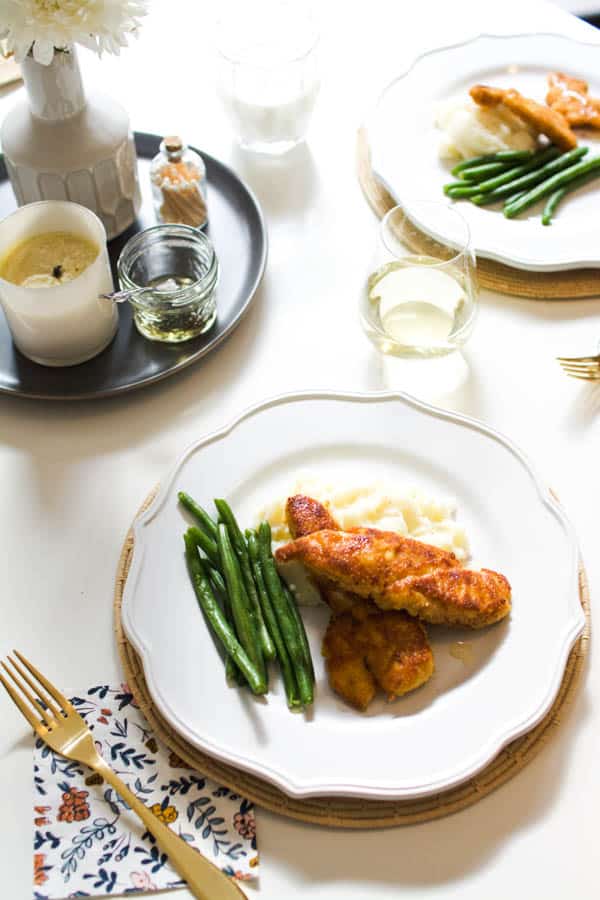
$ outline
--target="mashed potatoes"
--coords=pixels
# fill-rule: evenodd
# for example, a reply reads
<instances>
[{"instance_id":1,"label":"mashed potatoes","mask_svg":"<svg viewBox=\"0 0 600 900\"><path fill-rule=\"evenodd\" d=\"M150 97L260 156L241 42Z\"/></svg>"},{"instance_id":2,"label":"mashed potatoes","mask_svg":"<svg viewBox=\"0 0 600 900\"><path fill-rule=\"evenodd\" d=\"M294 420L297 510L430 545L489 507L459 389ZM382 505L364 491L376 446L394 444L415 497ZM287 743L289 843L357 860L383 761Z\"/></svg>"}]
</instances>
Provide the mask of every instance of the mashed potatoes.
<instances>
[{"instance_id":1,"label":"mashed potatoes","mask_svg":"<svg viewBox=\"0 0 600 900\"><path fill-rule=\"evenodd\" d=\"M436 125L444 133L439 151L442 159L454 159L467 158L503 150L533 150L536 145L536 134L520 119L501 104L493 108L483 108L470 99L465 97L450 99L439 104L436 113Z\"/></svg>"},{"instance_id":2,"label":"mashed potatoes","mask_svg":"<svg viewBox=\"0 0 600 900\"><path fill-rule=\"evenodd\" d=\"M454 517L456 506L448 500L427 495L416 489L376 482L353 485L335 483L310 475L300 477L287 492L260 511L258 521L266 519L271 523L274 541L277 545L291 539L285 516L286 497L296 494L306 494L325 504L342 529L361 526L372 527L396 532L453 552L462 562L469 556L468 541L464 529L456 523Z\"/></svg>"}]
</instances>

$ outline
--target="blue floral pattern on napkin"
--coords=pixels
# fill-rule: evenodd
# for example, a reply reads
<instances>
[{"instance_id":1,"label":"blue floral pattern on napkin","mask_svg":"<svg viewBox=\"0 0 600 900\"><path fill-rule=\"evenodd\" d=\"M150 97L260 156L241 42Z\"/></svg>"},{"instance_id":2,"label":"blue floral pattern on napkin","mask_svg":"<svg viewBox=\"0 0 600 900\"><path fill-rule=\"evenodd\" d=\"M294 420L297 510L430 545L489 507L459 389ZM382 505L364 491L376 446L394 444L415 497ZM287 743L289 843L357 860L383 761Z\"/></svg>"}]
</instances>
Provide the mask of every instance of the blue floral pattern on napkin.
<instances>
[{"instance_id":1,"label":"blue floral pattern on napkin","mask_svg":"<svg viewBox=\"0 0 600 900\"><path fill-rule=\"evenodd\" d=\"M38 738L34 751L34 900L127 894L162 890L184 885L165 855L119 795L95 773L81 765L55 754ZM70 699L91 728L98 750L131 789L162 820L232 877L243 881L257 876L256 827L253 804L196 772L156 739L142 716L127 685L116 688L104 684L90 688L85 694Z\"/></svg>"}]
</instances>

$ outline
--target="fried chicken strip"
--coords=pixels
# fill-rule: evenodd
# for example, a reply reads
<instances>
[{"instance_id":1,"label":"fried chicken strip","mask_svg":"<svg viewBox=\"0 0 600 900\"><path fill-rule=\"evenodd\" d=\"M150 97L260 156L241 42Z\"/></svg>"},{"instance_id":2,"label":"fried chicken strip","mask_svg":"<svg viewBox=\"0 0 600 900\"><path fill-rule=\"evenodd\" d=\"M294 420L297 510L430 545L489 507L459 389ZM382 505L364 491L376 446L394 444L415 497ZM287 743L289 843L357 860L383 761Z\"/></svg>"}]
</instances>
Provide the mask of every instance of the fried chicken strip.
<instances>
[{"instance_id":1,"label":"fried chicken strip","mask_svg":"<svg viewBox=\"0 0 600 900\"><path fill-rule=\"evenodd\" d=\"M339 525L333 518L325 506L316 499L303 495L295 495L288 498L286 504L286 519L292 538L298 538L325 529L340 531ZM358 619L362 619L375 608L372 602L364 599L355 594L340 588L322 578L315 579L322 597L336 615L349 611Z\"/></svg>"},{"instance_id":2,"label":"fried chicken strip","mask_svg":"<svg viewBox=\"0 0 600 900\"><path fill-rule=\"evenodd\" d=\"M285 511L287 524L293 539L322 530L339 530L339 526L328 510L320 501L305 495L298 494L289 497L286 502L286 507Z\"/></svg>"},{"instance_id":3,"label":"fried chicken strip","mask_svg":"<svg viewBox=\"0 0 600 900\"><path fill-rule=\"evenodd\" d=\"M323 649L329 680L333 689L352 705L364 711L375 696L378 686L385 692L390 700L414 690L429 680L434 670L433 654L424 629L421 624L402 612L375 610L362 621L357 620L350 611L331 617L324 639Z\"/></svg>"},{"instance_id":4,"label":"fried chicken strip","mask_svg":"<svg viewBox=\"0 0 600 900\"><path fill-rule=\"evenodd\" d=\"M561 72L553 72L548 74L548 91L546 97L546 103L554 111L562 115L571 126L589 126L600 129L600 100L589 96L589 84L582 79L578 79Z\"/></svg>"},{"instance_id":5,"label":"fried chicken strip","mask_svg":"<svg viewBox=\"0 0 600 900\"><path fill-rule=\"evenodd\" d=\"M316 581L323 597L333 612L324 638L322 651L325 658L328 677L332 688L350 704L364 712L380 687L390 700L415 689L430 679L434 669L433 654L422 625L402 611L381 612L372 602L334 585L326 579L317 577ZM338 524L320 501L301 495L296 495L287 499L286 516L291 535L296 539L324 529L339 530Z\"/></svg>"},{"instance_id":6,"label":"fried chicken strip","mask_svg":"<svg viewBox=\"0 0 600 900\"><path fill-rule=\"evenodd\" d=\"M376 679L366 664L365 655L357 641L357 632L358 624L351 613L344 613L338 616L332 615L323 641L322 650L325 661L329 682L333 690L351 705L362 711L366 710L378 691Z\"/></svg>"},{"instance_id":7,"label":"fried chicken strip","mask_svg":"<svg viewBox=\"0 0 600 900\"><path fill-rule=\"evenodd\" d=\"M475 571L462 568L454 554L395 533L358 527L345 532L325 529L292 541L277 550L276 557L281 564L292 559L300 560L311 574L373 601L382 609L401 609L428 623L467 626L478 628L493 624L507 615L511 607L511 591L509 583L503 575L487 569Z\"/></svg>"},{"instance_id":8,"label":"fried chicken strip","mask_svg":"<svg viewBox=\"0 0 600 900\"><path fill-rule=\"evenodd\" d=\"M524 96L514 89L504 89L478 84L470 88L470 95L477 104L484 107L494 107L501 103L538 132L547 136L559 149L568 150L577 146L577 138L571 129L568 122L561 113Z\"/></svg>"}]
</instances>

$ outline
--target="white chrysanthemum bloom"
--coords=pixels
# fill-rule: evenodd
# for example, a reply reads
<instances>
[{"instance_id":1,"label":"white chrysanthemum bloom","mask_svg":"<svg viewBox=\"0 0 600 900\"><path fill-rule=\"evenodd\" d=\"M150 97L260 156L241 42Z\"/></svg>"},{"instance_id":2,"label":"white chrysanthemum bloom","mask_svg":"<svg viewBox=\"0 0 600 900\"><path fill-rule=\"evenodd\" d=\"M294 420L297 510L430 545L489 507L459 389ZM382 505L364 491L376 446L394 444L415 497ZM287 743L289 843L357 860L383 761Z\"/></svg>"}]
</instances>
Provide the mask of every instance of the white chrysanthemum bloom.
<instances>
[{"instance_id":1,"label":"white chrysanthemum bloom","mask_svg":"<svg viewBox=\"0 0 600 900\"><path fill-rule=\"evenodd\" d=\"M22 61L31 50L35 60L46 66L52 61L55 49L63 49L78 43L98 53L105 51L118 54L121 48L127 45L127 36L138 29L141 18L148 12L148 0L0 0L0 38L4 38L7 51L14 53L17 60Z\"/></svg>"}]
</instances>

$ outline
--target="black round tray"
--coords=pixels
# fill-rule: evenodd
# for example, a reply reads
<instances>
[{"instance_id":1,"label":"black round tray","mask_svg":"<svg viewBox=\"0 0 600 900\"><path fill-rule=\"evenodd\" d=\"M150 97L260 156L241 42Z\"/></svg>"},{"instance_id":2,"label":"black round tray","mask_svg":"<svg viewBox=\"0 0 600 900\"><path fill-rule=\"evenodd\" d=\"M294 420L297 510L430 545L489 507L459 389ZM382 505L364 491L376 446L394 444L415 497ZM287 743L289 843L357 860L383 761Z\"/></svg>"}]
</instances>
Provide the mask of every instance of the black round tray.
<instances>
[{"instance_id":1,"label":"black round tray","mask_svg":"<svg viewBox=\"0 0 600 900\"><path fill-rule=\"evenodd\" d=\"M207 334L180 344L157 343L143 338L134 326L130 304L119 304L119 329L113 342L97 357L80 365L57 368L42 366L28 360L14 347L4 315L0 313L0 392L30 398L60 400L75 400L105 397L136 389L163 379L194 363L213 349L236 327L251 302L265 269L267 253L266 227L257 200L248 188L231 169L205 153L201 153L207 168L209 224L207 233L214 245L220 264L220 278L217 295L218 313L216 323ZM143 201L138 219L124 234L108 243L108 247L116 283L116 262L123 246L134 233L156 223L152 202L149 178L150 161L158 151L161 138L153 134L135 133L135 140ZM0 219L13 211L16 204L4 163L0 158Z\"/></svg>"}]
</instances>

